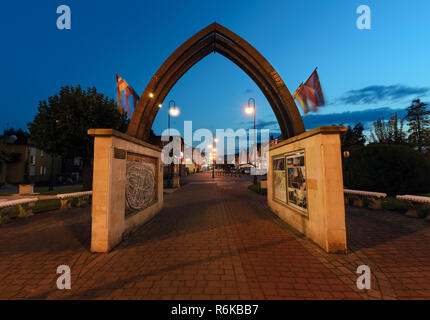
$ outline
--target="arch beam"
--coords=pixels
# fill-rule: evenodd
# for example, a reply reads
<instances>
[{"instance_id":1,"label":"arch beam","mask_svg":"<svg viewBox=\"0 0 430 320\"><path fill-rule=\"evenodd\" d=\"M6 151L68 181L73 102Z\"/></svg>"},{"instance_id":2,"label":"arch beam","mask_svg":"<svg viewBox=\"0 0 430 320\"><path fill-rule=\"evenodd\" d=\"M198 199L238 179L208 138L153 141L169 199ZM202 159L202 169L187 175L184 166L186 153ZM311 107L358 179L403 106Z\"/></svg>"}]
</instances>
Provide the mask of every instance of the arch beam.
<instances>
[{"instance_id":1,"label":"arch beam","mask_svg":"<svg viewBox=\"0 0 430 320\"><path fill-rule=\"evenodd\" d=\"M127 134L131 136L145 140L149 138L153 122L159 109L158 105L163 102L165 98L177 81L195 64L212 52L218 52L237 65L252 78L263 93L271 106L279 123L283 137L288 138L306 131L300 114L288 89L278 74L269 63L259 52L243 39L226 28L214 23L199 32L188 40L181 46L168 58L154 75L145 89L138 103L130 122ZM150 98L151 93L154 97Z\"/></svg>"}]
</instances>

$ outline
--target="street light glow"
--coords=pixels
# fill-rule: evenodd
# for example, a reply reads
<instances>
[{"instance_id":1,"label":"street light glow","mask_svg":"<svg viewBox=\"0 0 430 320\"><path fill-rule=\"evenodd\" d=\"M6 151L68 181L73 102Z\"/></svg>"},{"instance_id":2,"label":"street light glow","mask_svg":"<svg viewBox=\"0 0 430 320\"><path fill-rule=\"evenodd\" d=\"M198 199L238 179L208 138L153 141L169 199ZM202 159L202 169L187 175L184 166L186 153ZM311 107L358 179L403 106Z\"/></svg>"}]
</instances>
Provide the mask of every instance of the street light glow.
<instances>
[{"instance_id":1,"label":"street light glow","mask_svg":"<svg viewBox=\"0 0 430 320\"><path fill-rule=\"evenodd\" d=\"M153 92L152 94L151 92L149 95L150 98L153 98L154 96Z\"/></svg>"},{"instance_id":2,"label":"street light glow","mask_svg":"<svg viewBox=\"0 0 430 320\"><path fill-rule=\"evenodd\" d=\"M158 106L160 109L162 106L161 102Z\"/></svg>"},{"instance_id":3,"label":"street light glow","mask_svg":"<svg viewBox=\"0 0 430 320\"><path fill-rule=\"evenodd\" d=\"M175 105L175 107L169 109L169 113L170 115L175 117L179 115L180 113L179 107L178 109Z\"/></svg>"},{"instance_id":4,"label":"street light glow","mask_svg":"<svg viewBox=\"0 0 430 320\"><path fill-rule=\"evenodd\" d=\"M249 105L246 107L245 108L245 113L249 115L252 115L254 112L254 108Z\"/></svg>"}]
</instances>

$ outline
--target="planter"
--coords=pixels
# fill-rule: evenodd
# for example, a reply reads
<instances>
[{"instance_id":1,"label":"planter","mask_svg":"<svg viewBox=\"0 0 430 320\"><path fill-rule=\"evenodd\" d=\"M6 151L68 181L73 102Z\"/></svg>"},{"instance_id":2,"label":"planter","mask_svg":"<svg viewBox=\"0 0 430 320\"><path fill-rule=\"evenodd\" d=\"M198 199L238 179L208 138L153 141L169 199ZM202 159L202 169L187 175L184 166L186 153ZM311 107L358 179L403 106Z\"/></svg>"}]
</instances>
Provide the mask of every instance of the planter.
<instances>
[{"instance_id":1,"label":"planter","mask_svg":"<svg viewBox=\"0 0 430 320\"><path fill-rule=\"evenodd\" d=\"M34 186L33 184L21 185L20 183L19 188L19 194L34 194Z\"/></svg>"}]
</instances>

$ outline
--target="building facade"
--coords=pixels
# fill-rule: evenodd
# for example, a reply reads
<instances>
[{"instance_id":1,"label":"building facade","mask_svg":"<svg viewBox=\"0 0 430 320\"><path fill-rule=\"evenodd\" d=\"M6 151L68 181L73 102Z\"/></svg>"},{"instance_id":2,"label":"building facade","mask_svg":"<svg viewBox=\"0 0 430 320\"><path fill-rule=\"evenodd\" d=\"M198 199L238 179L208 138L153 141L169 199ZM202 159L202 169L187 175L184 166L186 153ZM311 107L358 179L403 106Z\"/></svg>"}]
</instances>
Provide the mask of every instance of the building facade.
<instances>
[{"instance_id":1,"label":"building facade","mask_svg":"<svg viewBox=\"0 0 430 320\"><path fill-rule=\"evenodd\" d=\"M37 183L45 183L49 182L51 175L52 159L51 155L47 154L43 151L28 145L10 144L6 144L6 150L10 156L10 160L2 163L2 173L0 176L0 183L18 184ZM55 157L53 163L53 169L54 177L57 177L61 172L61 157Z\"/></svg>"}]
</instances>

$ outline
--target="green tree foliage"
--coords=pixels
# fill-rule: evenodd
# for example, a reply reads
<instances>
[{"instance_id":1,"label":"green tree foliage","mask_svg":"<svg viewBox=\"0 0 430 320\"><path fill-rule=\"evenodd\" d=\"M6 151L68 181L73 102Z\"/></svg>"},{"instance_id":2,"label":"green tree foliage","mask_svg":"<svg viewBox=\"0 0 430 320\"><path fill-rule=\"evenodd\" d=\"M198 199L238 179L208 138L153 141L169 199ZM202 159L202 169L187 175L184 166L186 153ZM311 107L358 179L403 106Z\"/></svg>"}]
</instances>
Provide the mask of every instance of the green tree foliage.
<instances>
[{"instance_id":1,"label":"green tree foliage","mask_svg":"<svg viewBox=\"0 0 430 320\"><path fill-rule=\"evenodd\" d=\"M49 98L47 102L43 101L39 102L38 113L32 122L28 124L32 144L37 148L53 155L58 155L64 157L82 157L84 164L83 180L85 189L91 188L91 183L93 148L93 138L87 135L88 128L112 128L120 131L125 132L128 126L127 114L119 111L116 107L114 100L107 97L97 92L95 87L84 90L79 86L75 87L66 86L61 88L59 93Z\"/></svg>"},{"instance_id":2,"label":"green tree foliage","mask_svg":"<svg viewBox=\"0 0 430 320\"><path fill-rule=\"evenodd\" d=\"M358 146L362 146L366 143L366 138L364 134L363 135L364 128L362 124L361 123L357 123L352 129L349 125L346 130L342 135L341 138L342 151L346 150L350 150L350 149Z\"/></svg>"},{"instance_id":3,"label":"green tree foliage","mask_svg":"<svg viewBox=\"0 0 430 320\"><path fill-rule=\"evenodd\" d=\"M430 145L430 110L427 110L427 105L419 100L421 99L412 100L412 104L407 108L407 114L405 118L409 127L408 132L409 133L408 140L411 146L417 148L419 152L424 152Z\"/></svg>"},{"instance_id":4,"label":"green tree foliage","mask_svg":"<svg viewBox=\"0 0 430 320\"><path fill-rule=\"evenodd\" d=\"M430 163L422 154L406 146L396 145L388 145L372 144L351 150L349 158L343 159L344 182L346 188L379 192L384 192L390 195L409 194L417 194L430 192Z\"/></svg>"},{"instance_id":5,"label":"green tree foliage","mask_svg":"<svg viewBox=\"0 0 430 320\"><path fill-rule=\"evenodd\" d=\"M390 120L386 121L382 118L373 123L374 128L370 135L370 142L380 144L393 144L397 145L406 144L406 134L403 129L404 123L404 119L398 119L397 112L395 115L391 115Z\"/></svg>"}]
</instances>

